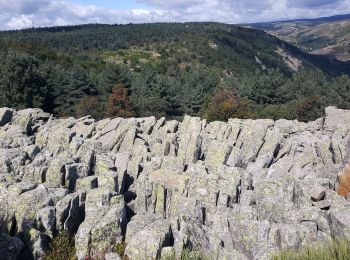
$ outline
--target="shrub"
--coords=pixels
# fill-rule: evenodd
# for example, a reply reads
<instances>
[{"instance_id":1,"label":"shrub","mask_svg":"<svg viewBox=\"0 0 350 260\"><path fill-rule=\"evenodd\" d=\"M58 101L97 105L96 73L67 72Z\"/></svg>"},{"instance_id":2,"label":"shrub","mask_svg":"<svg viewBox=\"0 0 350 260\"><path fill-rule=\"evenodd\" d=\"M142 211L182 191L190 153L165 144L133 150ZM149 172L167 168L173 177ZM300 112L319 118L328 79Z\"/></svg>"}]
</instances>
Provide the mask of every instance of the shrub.
<instances>
[{"instance_id":1,"label":"shrub","mask_svg":"<svg viewBox=\"0 0 350 260\"><path fill-rule=\"evenodd\" d=\"M346 197L350 192L350 166L347 164L344 168L342 172L340 173L338 177L339 185L336 190L338 194L338 195Z\"/></svg>"},{"instance_id":2,"label":"shrub","mask_svg":"<svg viewBox=\"0 0 350 260\"><path fill-rule=\"evenodd\" d=\"M96 119L100 119L101 117L102 112L100 111L102 110L99 103L99 97L97 96L86 96L82 98L81 98L79 102L76 106L76 115L77 117L81 117L89 115Z\"/></svg>"},{"instance_id":3,"label":"shrub","mask_svg":"<svg viewBox=\"0 0 350 260\"><path fill-rule=\"evenodd\" d=\"M63 231L56 237L52 240L49 250L43 259L46 260L73 260L77 259L75 255L76 254L74 240L72 236L67 232Z\"/></svg>"},{"instance_id":4,"label":"shrub","mask_svg":"<svg viewBox=\"0 0 350 260\"><path fill-rule=\"evenodd\" d=\"M350 245L349 241L345 240L336 240L328 242L326 245L321 245L309 246L305 248L298 251L289 249L280 252L276 254L271 257L272 260L343 260L350 259Z\"/></svg>"},{"instance_id":5,"label":"shrub","mask_svg":"<svg viewBox=\"0 0 350 260\"><path fill-rule=\"evenodd\" d=\"M86 258L83 260L103 260L105 259L106 251L104 250L95 252L94 251L91 255L91 256L84 257Z\"/></svg>"},{"instance_id":6,"label":"shrub","mask_svg":"<svg viewBox=\"0 0 350 260\"><path fill-rule=\"evenodd\" d=\"M237 94L233 88L219 88L214 94L206 106L202 111L202 115L209 121L226 121L230 118L241 118L245 119L254 117L252 110L252 102L245 98L240 99Z\"/></svg>"},{"instance_id":7,"label":"shrub","mask_svg":"<svg viewBox=\"0 0 350 260\"><path fill-rule=\"evenodd\" d=\"M181 256L181 260L203 260L205 259L202 253L199 251L187 249L184 249Z\"/></svg>"},{"instance_id":8,"label":"shrub","mask_svg":"<svg viewBox=\"0 0 350 260\"><path fill-rule=\"evenodd\" d=\"M123 258L125 254L126 244L124 241L122 242L117 243L114 249L114 250L119 256Z\"/></svg>"},{"instance_id":9,"label":"shrub","mask_svg":"<svg viewBox=\"0 0 350 260\"><path fill-rule=\"evenodd\" d=\"M313 120L315 120L323 115L321 114L322 108L321 100L320 96L310 96L301 101L301 102L297 108L297 118L299 121L306 122Z\"/></svg>"}]
</instances>

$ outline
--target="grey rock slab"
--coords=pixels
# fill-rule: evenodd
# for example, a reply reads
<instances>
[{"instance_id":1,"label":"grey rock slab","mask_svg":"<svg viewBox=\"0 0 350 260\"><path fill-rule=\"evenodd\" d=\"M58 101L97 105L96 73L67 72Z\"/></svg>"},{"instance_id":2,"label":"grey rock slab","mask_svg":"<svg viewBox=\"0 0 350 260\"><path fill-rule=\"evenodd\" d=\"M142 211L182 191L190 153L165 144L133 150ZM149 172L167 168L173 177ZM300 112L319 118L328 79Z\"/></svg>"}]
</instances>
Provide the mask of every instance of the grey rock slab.
<instances>
[{"instance_id":1,"label":"grey rock slab","mask_svg":"<svg viewBox=\"0 0 350 260\"><path fill-rule=\"evenodd\" d=\"M329 131L333 131L338 127L342 125L350 125L350 111L346 110L338 109L335 107L327 107L325 110L326 115L325 117L324 128Z\"/></svg>"},{"instance_id":2,"label":"grey rock slab","mask_svg":"<svg viewBox=\"0 0 350 260\"><path fill-rule=\"evenodd\" d=\"M324 199L326 195L326 188L322 187L324 186L319 185L315 185L312 189L310 193L311 193L310 197L312 198L310 199L316 202L320 201Z\"/></svg>"},{"instance_id":3,"label":"grey rock slab","mask_svg":"<svg viewBox=\"0 0 350 260\"><path fill-rule=\"evenodd\" d=\"M76 256L80 259L84 259L86 256L106 250L115 245L116 241L121 241L122 237L122 231L125 227L126 219L126 213L125 204L123 196L119 196L115 193L110 191L110 189L102 187L88 191L86 196L85 205L85 219L79 226L78 230L75 236Z\"/></svg>"},{"instance_id":4,"label":"grey rock slab","mask_svg":"<svg viewBox=\"0 0 350 260\"><path fill-rule=\"evenodd\" d=\"M227 142L217 141L219 140L213 140L215 141L211 141L208 147L207 155L205 159L206 164L214 168L219 166L225 164L232 149L232 147L227 145Z\"/></svg>"},{"instance_id":5,"label":"grey rock slab","mask_svg":"<svg viewBox=\"0 0 350 260\"><path fill-rule=\"evenodd\" d=\"M24 150L27 154L31 161L32 159L32 162L35 158L37 154L38 155L40 153L40 149L39 147L35 145L30 145L32 146L28 146L24 148Z\"/></svg>"},{"instance_id":6,"label":"grey rock slab","mask_svg":"<svg viewBox=\"0 0 350 260\"><path fill-rule=\"evenodd\" d=\"M124 201L122 197L120 197L117 203L113 204L110 209L98 222L90 231L90 236L91 252L101 252L105 250L115 246L117 242L121 242L123 237L123 231L126 226L126 213Z\"/></svg>"},{"instance_id":7,"label":"grey rock slab","mask_svg":"<svg viewBox=\"0 0 350 260\"><path fill-rule=\"evenodd\" d=\"M116 253L108 253L104 255L105 259L106 260L121 260L121 257Z\"/></svg>"},{"instance_id":8,"label":"grey rock slab","mask_svg":"<svg viewBox=\"0 0 350 260\"><path fill-rule=\"evenodd\" d=\"M74 163L73 159L67 158L68 159L62 158L56 158L50 162L49 166L46 173L46 177L45 186L48 187L53 188L57 188L65 186L66 178L66 174L65 169L66 165Z\"/></svg>"},{"instance_id":9,"label":"grey rock slab","mask_svg":"<svg viewBox=\"0 0 350 260\"><path fill-rule=\"evenodd\" d=\"M315 206L322 210L329 210L331 206L331 202L328 200L323 200L321 201L314 202L312 203L314 207Z\"/></svg>"},{"instance_id":10,"label":"grey rock slab","mask_svg":"<svg viewBox=\"0 0 350 260\"><path fill-rule=\"evenodd\" d=\"M88 176L90 177L81 178L77 179L76 186L76 190L81 191L86 191L97 188L98 186L98 177L96 176Z\"/></svg>"},{"instance_id":11,"label":"grey rock slab","mask_svg":"<svg viewBox=\"0 0 350 260\"><path fill-rule=\"evenodd\" d=\"M136 233L143 229L150 224L158 220L162 219L162 217L161 215L151 214L147 212L140 212L131 219L127 226L126 237L126 241L128 241L133 237L134 237Z\"/></svg>"},{"instance_id":12,"label":"grey rock slab","mask_svg":"<svg viewBox=\"0 0 350 260\"><path fill-rule=\"evenodd\" d=\"M89 138L92 136L93 132L95 129L95 124L89 121L85 121L87 120L79 122L71 129L74 130L76 133L76 135L81 137L84 139Z\"/></svg>"},{"instance_id":13,"label":"grey rock slab","mask_svg":"<svg viewBox=\"0 0 350 260\"><path fill-rule=\"evenodd\" d=\"M11 185L8 187L8 191L12 194L16 196L28 191L35 189L37 186L37 184L32 182L18 182L20 183L15 183Z\"/></svg>"},{"instance_id":14,"label":"grey rock slab","mask_svg":"<svg viewBox=\"0 0 350 260\"><path fill-rule=\"evenodd\" d=\"M44 232L52 238L55 231L56 225L55 207L51 206L52 207L46 207L41 209L37 211L36 216L36 224L40 231Z\"/></svg>"},{"instance_id":15,"label":"grey rock slab","mask_svg":"<svg viewBox=\"0 0 350 260\"><path fill-rule=\"evenodd\" d=\"M71 233L75 233L84 218L84 211L81 206L84 202L85 193L73 193L66 196L59 201L57 203L55 207L56 217L56 228L60 231L65 230Z\"/></svg>"},{"instance_id":16,"label":"grey rock slab","mask_svg":"<svg viewBox=\"0 0 350 260\"><path fill-rule=\"evenodd\" d=\"M249 163L255 161L259 154L260 150L265 143L265 139L267 131L270 127L273 127L274 123L272 120L247 120L241 123L240 133L237 138L237 140L232 150L230 155L227 160L227 165L232 166L244 167L245 169Z\"/></svg>"},{"instance_id":17,"label":"grey rock slab","mask_svg":"<svg viewBox=\"0 0 350 260\"><path fill-rule=\"evenodd\" d=\"M131 259L155 259L161 257L161 251L163 247L170 246L172 238L170 222L164 219L160 219L156 221L149 224L144 228L139 231L133 236L130 237L126 242L127 244L125 252Z\"/></svg>"},{"instance_id":18,"label":"grey rock slab","mask_svg":"<svg viewBox=\"0 0 350 260\"><path fill-rule=\"evenodd\" d=\"M350 237L350 208L347 204L347 207L340 208L340 209L336 208L332 208L330 211L329 215L331 232L333 237L338 238L344 238L349 239Z\"/></svg>"},{"instance_id":19,"label":"grey rock slab","mask_svg":"<svg viewBox=\"0 0 350 260\"><path fill-rule=\"evenodd\" d=\"M42 185L39 185L34 189L15 196L11 196L9 202L12 208L14 209L16 221L18 226L18 231L22 230L23 224L28 223L32 223L35 221L36 213L39 209L49 206L52 206L53 201L48 190Z\"/></svg>"},{"instance_id":20,"label":"grey rock slab","mask_svg":"<svg viewBox=\"0 0 350 260\"><path fill-rule=\"evenodd\" d=\"M65 168L65 184L68 189L73 192L75 191L76 187L76 183L79 178L81 178L88 177L90 170L89 166L84 163L73 163L75 164L66 165Z\"/></svg>"},{"instance_id":21,"label":"grey rock slab","mask_svg":"<svg viewBox=\"0 0 350 260\"><path fill-rule=\"evenodd\" d=\"M109 189L113 192L115 192L120 193L119 186L122 186L120 185L119 184L119 175L117 172L111 171L107 171L109 172L106 172L102 175L98 176L98 187L108 188Z\"/></svg>"},{"instance_id":22,"label":"grey rock slab","mask_svg":"<svg viewBox=\"0 0 350 260\"><path fill-rule=\"evenodd\" d=\"M105 124L103 128L101 130L100 134L101 136L106 134L114 130L116 130L119 125L122 121L124 119L120 118L116 118L107 122L108 119L103 120L97 127L98 129L102 127L103 124Z\"/></svg>"},{"instance_id":23,"label":"grey rock slab","mask_svg":"<svg viewBox=\"0 0 350 260\"><path fill-rule=\"evenodd\" d=\"M94 171L95 175L101 175L109 171L115 171L116 169L115 163L115 159L113 155L105 153L101 154L97 154L95 157L95 166Z\"/></svg>"}]
</instances>

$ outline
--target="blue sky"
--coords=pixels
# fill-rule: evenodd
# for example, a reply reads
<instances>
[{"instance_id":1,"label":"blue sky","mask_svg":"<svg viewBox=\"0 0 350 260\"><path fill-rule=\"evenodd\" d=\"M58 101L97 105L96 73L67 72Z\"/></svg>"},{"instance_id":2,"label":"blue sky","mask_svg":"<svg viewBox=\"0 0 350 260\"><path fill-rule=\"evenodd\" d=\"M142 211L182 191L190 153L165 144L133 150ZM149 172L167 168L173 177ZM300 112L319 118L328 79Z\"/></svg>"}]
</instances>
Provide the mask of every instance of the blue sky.
<instances>
[{"instance_id":1,"label":"blue sky","mask_svg":"<svg viewBox=\"0 0 350 260\"><path fill-rule=\"evenodd\" d=\"M92 23L105 23L112 24L160 22L214 21L233 24L268 21L293 19L298 18L312 18L350 13L350 0L0 0L0 30L18 29L32 27L68 25Z\"/></svg>"}]
</instances>

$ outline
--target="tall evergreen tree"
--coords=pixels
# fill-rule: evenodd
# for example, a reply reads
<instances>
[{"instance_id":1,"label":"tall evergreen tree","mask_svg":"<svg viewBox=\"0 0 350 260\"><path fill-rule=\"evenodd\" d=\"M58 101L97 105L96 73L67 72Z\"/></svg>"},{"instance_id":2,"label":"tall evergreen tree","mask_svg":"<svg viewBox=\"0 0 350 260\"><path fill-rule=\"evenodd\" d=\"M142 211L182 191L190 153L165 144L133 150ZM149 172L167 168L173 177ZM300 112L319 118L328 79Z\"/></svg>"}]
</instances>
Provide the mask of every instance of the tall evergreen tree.
<instances>
[{"instance_id":1,"label":"tall evergreen tree","mask_svg":"<svg viewBox=\"0 0 350 260\"><path fill-rule=\"evenodd\" d=\"M0 65L0 106L7 106L19 109L30 107L36 107L40 108L44 106L47 93L47 86L46 81L39 69L39 62L29 55L15 51L2 52L0 60L2 61Z\"/></svg>"}]
</instances>

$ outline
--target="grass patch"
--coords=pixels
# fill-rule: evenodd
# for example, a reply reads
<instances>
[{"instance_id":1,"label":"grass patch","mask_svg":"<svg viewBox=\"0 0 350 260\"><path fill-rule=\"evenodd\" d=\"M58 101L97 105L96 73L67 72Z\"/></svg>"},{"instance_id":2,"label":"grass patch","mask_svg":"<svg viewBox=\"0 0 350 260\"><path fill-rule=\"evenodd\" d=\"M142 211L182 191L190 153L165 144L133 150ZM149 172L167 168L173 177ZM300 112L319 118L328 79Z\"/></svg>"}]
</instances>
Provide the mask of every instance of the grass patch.
<instances>
[{"instance_id":1,"label":"grass patch","mask_svg":"<svg viewBox=\"0 0 350 260\"><path fill-rule=\"evenodd\" d=\"M309 246L303 249L299 250L292 250L290 249L284 250L272 256L270 260L345 260L350 259L350 242L347 240L335 240L323 245L319 245Z\"/></svg>"},{"instance_id":2,"label":"grass patch","mask_svg":"<svg viewBox=\"0 0 350 260\"><path fill-rule=\"evenodd\" d=\"M187 248L185 248L182 252L182 254L180 260L207 260L211 258L209 258L204 256L204 254L200 251L195 250L191 250ZM161 257L161 260L178 260L175 255L171 255L173 256Z\"/></svg>"},{"instance_id":3,"label":"grass patch","mask_svg":"<svg viewBox=\"0 0 350 260\"><path fill-rule=\"evenodd\" d=\"M127 245L124 241L122 242L117 243L114 249L115 253L116 252L122 259L125 255L126 244Z\"/></svg>"},{"instance_id":4,"label":"grass patch","mask_svg":"<svg viewBox=\"0 0 350 260\"><path fill-rule=\"evenodd\" d=\"M205 260L203 253L199 251L193 250L195 251L193 251L189 249L185 249L185 251L184 249L181 256L181 260Z\"/></svg>"},{"instance_id":5,"label":"grass patch","mask_svg":"<svg viewBox=\"0 0 350 260\"><path fill-rule=\"evenodd\" d=\"M74 239L68 232L62 231L58 236L53 239L48 252L47 253L44 257L43 260L77 260L76 255Z\"/></svg>"}]
</instances>

